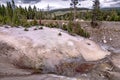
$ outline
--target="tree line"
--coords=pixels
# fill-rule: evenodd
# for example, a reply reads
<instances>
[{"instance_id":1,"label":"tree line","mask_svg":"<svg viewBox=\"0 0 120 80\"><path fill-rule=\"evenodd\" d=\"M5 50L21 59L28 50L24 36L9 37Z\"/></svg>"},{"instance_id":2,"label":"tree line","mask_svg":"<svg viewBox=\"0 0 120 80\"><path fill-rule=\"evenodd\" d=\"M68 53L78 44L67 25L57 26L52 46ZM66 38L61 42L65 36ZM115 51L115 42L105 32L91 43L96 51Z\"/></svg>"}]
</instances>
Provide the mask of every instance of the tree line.
<instances>
[{"instance_id":1,"label":"tree line","mask_svg":"<svg viewBox=\"0 0 120 80\"><path fill-rule=\"evenodd\" d=\"M35 6L32 8L30 5L27 9L26 7L24 8L20 6L16 6L14 0L10 1L12 2L6 2L6 6L1 4L0 7L0 24L5 24L13 26L19 26L19 25L28 27L28 26L32 25L36 25L38 24L37 20L49 19L58 20L72 20L76 18L91 21L89 20L97 21L95 20L106 21L120 21L120 11L118 10L100 10L99 1L100 0L95 0L93 7L93 10L87 10L83 12L80 12L76 11L77 9L78 8L74 6L76 9L75 8L75 17L74 15L72 11L71 11L68 13L62 15L58 15L53 12L48 11L44 11L39 9ZM31 20L31 19L34 21L30 22L27 20ZM77 1L77 3L75 5L79 3ZM71 0L73 1L75 0Z\"/></svg>"},{"instance_id":2,"label":"tree line","mask_svg":"<svg viewBox=\"0 0 120 80\"><path fill-rule=\"evenodd\" d=\"M40 10L37 9L35 5L33 8L30 6L27 8L26 7L24 8L20 6L16 6L14 0L10 1L12 2L6 2L6 6L2 4L0 6L0 23L1 25L5 24L13 26L23 26L27 27L31 25L37 25L37 23L38 25L37 20L41 19L45 19L47 14L47 12ZM29 22L28 20L31 20L32 18L33 22Z\"/></svg>"},{"instance_id":3,"label":"tree line","mask_svg":"<svg viewBox=\"0 0 120 80\"><path fill-rule=\"evenodd\" d=\"M99 0L94 0L94 3L92 8L94 9L91 9L79 10L79 8L75 7L76 8L74 12L72 7L70 11L70 9L68 9L69 11L70 12L62 15L56 15L56 19L63 20L71 20L69 19L73 20L74 18L74 14L72 13L75 13L75 17L78 19L81 19L89 21L91 20L98 21L96 20L103 21L120 21L120 9L110 8L112 9L104 9L100 8L100 4ZM79 1L77 0L70 0L72 1ZM73 4L75 2L71 3ZM76 5L75 3L74 5ZM67 10L66 8L65 10ZM64 11L63 9L62 11ZM78 2L77 3L78 5Z\"/></svg>"},{"instance_id":4,"label":"tree line","mask_svg":"<svg viewBox=\"0 0 120 80\"><path fill-rule=\"evenodd\" d=\"M120 21L120 10L112 9L106 10L100 9L99 14L98 18L99 17L98 19L101 21ZM77 19L81 19L87 21L93 20L92 19L92 14L93 16L92 10L80 10L82 11L77 11L76 19L77 17ZM69 19L73 20L74 18L73 17L73 13L70 12L62 15L56 15L56 19L61 20L71 20ZM53 19L54 19L54 18L53 17Z\"/></svg>"}]
</instances>

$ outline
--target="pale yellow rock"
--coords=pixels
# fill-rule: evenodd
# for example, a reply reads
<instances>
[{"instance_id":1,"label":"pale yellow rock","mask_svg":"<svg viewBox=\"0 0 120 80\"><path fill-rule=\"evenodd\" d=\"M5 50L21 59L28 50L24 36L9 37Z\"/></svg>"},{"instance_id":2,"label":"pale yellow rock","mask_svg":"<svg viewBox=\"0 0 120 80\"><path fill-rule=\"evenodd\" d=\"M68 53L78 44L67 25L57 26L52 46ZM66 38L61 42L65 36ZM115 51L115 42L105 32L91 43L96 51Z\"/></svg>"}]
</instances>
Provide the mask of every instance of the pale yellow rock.
<instances>
[{"instance_id":1,"label":"pale yellow rock","mask_svg":"<svg viewBox=\"0 0 120 80\"><path fill-rule=\"evenodd\" d=\"M24 31L24 29L22 28L10 28L8 29L4 28L0 28L0 41L2 41L10 45L16 49L17 49L21 52L19 54L13 53L9 53L7 54L11 54L11 58L17 62L17 61L22 63L17 63L29 67L33 67L38 68L44 65L45 66L52 68L53 68L63 60L69 59L69 60L76 57L77 58L81 59L82 57L87 61L94 61L99 60L104 58L108 55L110 55L110 53L101 49L101 47L92 41L84 38L82 37L76 36L72 36L65 32L59 29L51 28L47 28L45 26L43 30L38 30L34 31L33 28L30 28L29 31ZM61 31L62 35L63 36L58 36L58 33Z\"/></svg>"},{"instance_id":2,"label":"pale yellow rock","mask_svg":"<svg viewBox=\"0 0 120 80\"><path fill-rule=\"evenodd\" d=\"M104 58L108 55L110 55L110 52L102 50L102 48L94 42L90 40L86 39L85 39L80 42L78 44L80 51L80 52L86 61L94 61L99 60Z\"/></svg>"}]
</instances>

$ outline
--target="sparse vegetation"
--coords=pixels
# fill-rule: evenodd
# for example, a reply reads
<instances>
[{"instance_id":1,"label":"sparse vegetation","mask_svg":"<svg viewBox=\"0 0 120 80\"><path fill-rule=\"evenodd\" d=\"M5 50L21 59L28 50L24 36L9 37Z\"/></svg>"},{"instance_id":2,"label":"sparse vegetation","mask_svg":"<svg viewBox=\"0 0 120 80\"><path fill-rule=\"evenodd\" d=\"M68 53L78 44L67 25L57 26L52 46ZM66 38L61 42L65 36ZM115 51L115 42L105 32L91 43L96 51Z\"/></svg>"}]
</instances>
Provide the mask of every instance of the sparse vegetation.
<instances>
[{"instance_id":1,"label":"sparse vegetation","mask_svg":"<svg viewBox=\"0 0 120 80\"><path fill-rule=\"evenodd\" d=\"M38 24L37 19L36 21L35 17L33 21L30 21L30 25L33 26L37 26Z\"/></svg>"},{"instance_id":2,"label":"sparse vegetation","mask_svg":"<svg viewBox=\"0 0 120 80\"><path fill-rule=\"evenodd\" d=\"M67 26L67 30L70 34L74 35L75 34L88 38L90 37L89 33L87 32L83 29L81 27L80 23L76 22L69 21L68 25Z\"/></svg>"},{"instance_id":3,"label":"sparse vegetation","mask_svg":"<svg viewBox=\"0 0 120 80\"><path fill-rule=\"evenodd\" d=\"M63 24L62 27L63 30L67 30L67 24Z\"/></svg>"},{"instance_id":4,"label":"sparse vegetation","mask_svg":"<svg viewBox=\"0 0 120 80\"><path fill-rule=\"evenodd\" d=\"M80 23L72 22L72 21L75 17L79 19L77 20L90 20L88 21L92 20L91 24L92 24L93 28L94 26L98 26L100 25L99 21L103 21L101 20L108 21L120 21L120 11L118 10L114 10L116 9L105 11L107 10L100 10L100 6L98 5L100 5L99 0L95 0L94 3L93 7L93 11L88 9L85 9L85 11L77 11L77 15L76 13L73 17L72 9L73 11L73 8L70 9L70 11L64 14L58 15L55 14L54 11L49 11L49 13L45 11L38 10L35 5L33 8L30 6L27 8L22 8L21 6L17 7L14 2L14 0L11 1L13 2L9 2L5 3L8 5L4 6L6 5L0 5L0 25L2 25L6 24L11 26L14 27L22 26L25 27L25 30L31 26L33 26L44 25L51 28L60 28L64 30L69 32L70 34L75 35L77 34L78 35L86 37L90 37L89 33L87 32L83 29L81 27ZM53 22L45 24L43 24L41 20L44 20L42 19L47 19L64 20L69 20L69 23L61 25L57 22ZM80 1L76 0L77 1L75 4L73 0L73 4L75 9L76 8L75 10L80 10L75 7L78 3ZM39 27L41 28L36 28L39 29L43 29L43 27ZM51 16L50 18L48 17ZM34 30L36 30L35 28Z\"/></svg>"},{"instance_id":5,"label":"sparse vegetation","mask_svg":"<svg viewBox=\"0 0 120 80\"><path fill-rule=\"evenodd\" d=\"M48 23L44 25L51 28L58 28L59 26L57 22L53 22L55 23Z\"/></svg>"},{"instance_id":6,"label":"sparse vegetation","mask_svg":"<svg viewBox=\"0 0 120 80\"><path fill-rule=\"evenodd\" d=\"M25 28L24 31L29 31L29 29L27 28Z\"/></svg>"},{"instance_id":7,"label":"sparse vegetation","mask_svg":"<svg viewBox=\"0 0 120 80\"><path fill-rule=\"evenodd\" d=\"M84 7L82 11L82 9L77 9L76 6L77 5L79 1L77 0L76 1L78 2L74 3L74 0L73 0L72 4L74 5L74 17L73 15L73 11L72 13L73 8L69 9L68 9L69 11L65 13L60 15L57 15L54 11L56 10L52 11L49 11L49 13L46 11L38 10L35 5L33 8L30 6L27 8L22 8L21 6L17 7L15 4L14 0L11 1L13 2L8 2L7 1L6 6L2 4L0 6L0 25L4 25L6 24L14 27L21 26L26 27L35 26L39 24L40 25L42 25L41 19L42 20L45 19L50 20L48 19L59 20L74 20L72 19L76 18L80 20L82 19L83 20L90 20L88 21L92 20L91 24L94 26L98 26L100 24L96 23L99 21L97 20L102 21L120 21L120 13L119 9L113 9L109 10L105 9L107 10L102 9L100 10L99 4L99 0L95 0L93 7L93 11L88 9L84 9ZM55 27L59 27L58 23L51 23L49 24L46 25L52 28ZM63 27L65 31L68 28L64 27L67 25L64 25ZM65 9L66 11L67 11L67 9ZM37 20L40 20L39 22ZM77 15L76 13L77 11Z\"/></svg>"},{"instance_id":8,"label":"sparse vegetation","mask_svg":"<svg viewBox=\"0 0 120 80\"><path fill-rule=\"evenodd\" d=\"M78 35L88 38L90 37L90 34L88 32L81 28L81 26L79 22L68 21L70 22L66 23L62 23L64 24L59 27L59 24L56 22L51 23L47 23L43 24L47 27L54 28L60 28L66 31L70 34L74 36L77 35Z\"/></svg>"},{"instance_id":9,"label":"sparse vegetation","mask_svg":"<svg viewBox=\"0 0 120 80\"><path fill-rule=\"evenodd\" d=\"M88 32L81 28L81 26L79 22L76 22L70 21L66 23L62 23L64 24L60 26L57 22L49 23L45 23L43 24L47 27L54 28L61 28L61 29L66 31L70 34L74 36L74 35L78 35L88 38L90 37L90 34Z\"/></svg>"}]
</instances>

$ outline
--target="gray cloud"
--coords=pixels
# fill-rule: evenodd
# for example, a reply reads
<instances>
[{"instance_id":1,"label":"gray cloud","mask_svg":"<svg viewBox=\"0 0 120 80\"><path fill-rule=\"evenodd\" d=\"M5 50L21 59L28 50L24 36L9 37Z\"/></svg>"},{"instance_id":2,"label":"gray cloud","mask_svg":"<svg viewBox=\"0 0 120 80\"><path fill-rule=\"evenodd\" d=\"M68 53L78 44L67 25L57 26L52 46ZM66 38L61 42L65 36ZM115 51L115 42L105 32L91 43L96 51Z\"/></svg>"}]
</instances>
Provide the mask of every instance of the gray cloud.
<instances>
[{"instance_id":1,"label":"gray cloud","mask_svg":"<svg viewBox=\"0 0 120 80\"><path fill-rule=\"evenodd\" d=\"M114 1L120 1L118 0L111 0Z\"/></svg>"},{"instance_id":2,"label":"gray cloud","mask_svg":"<svg viewBox=\"0 0 120 80\"><path fill-rule=\"evenodd\" d=\"M27 4L32 3L36 3L42 1L40 0L21 0L21 2L26 4L27 2Z\"/></svg>"},{"instance_id":3,"label":"gray cloud","mask_svg":"<svg viewBox=\"0 0 120 80\"><path fill-rule=\"evenodd\" d=\"M40 2L42 0L14 0L16 4L17 3L23 3L27 4ZM11 0L0 0L1 2L6 3L8 1L13 1Z\"/></svg>"},{"instance_id":4,"label":"gray cloud","mask_svg":"<svg viewBox=\"0 0 120 80\"><path fill-rule=\"evenodd\" d=\"M120 2L116 3L111 5L111 6L118 7L120 7Z\"/></svg>"},{"instance_id":5,"label":"gray cloud","mask_svg":"<svg viewBox=\"0 0 120 80\"><path fill-rule=\"evenodd\" d=\"M111 6L118 7L120 7L120 0L114 0L110 1L112 2Z\"/></svg>"},{"instance_id":6,"label":"gray cloud","mask_svg":"<svg viewBox=\"0 0 120 80\"><path fill-rule=\"evenodd\" d=\"M69 5L71 1L72 0L14 0L16 4L16 5L20 5L24 7L27 6L29 6L30 3L31 7L33 5L35 5L40 8L44 8L49 5L50 6L57 8L67 8L71 6ZM120 0L100 0L101 6L102 7L120 7ZM79 3L82 4L78 7L84 7L91 8L93 3L94 2L91 2L95 0L78 0L82 2ZM4 4L8 1L12 1L10 0L0 0L0 3L4 3Z\"/></svg>"}]
</instances>

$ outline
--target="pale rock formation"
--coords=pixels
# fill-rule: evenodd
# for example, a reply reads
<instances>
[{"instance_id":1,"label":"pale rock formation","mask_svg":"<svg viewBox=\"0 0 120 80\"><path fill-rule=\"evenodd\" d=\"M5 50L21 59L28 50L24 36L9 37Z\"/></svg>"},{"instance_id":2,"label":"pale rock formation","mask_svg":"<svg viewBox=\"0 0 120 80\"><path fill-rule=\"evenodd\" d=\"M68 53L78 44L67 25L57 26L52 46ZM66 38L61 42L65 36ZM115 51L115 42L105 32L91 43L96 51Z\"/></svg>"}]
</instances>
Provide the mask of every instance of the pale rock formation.
<instances>
[{"instance_id":1,"label":"pale rock formation","mask_svg":"<svg viewBox=\"0 0 120 80\"><path fill-rule=\"evenodd\" d=\"M15 61L18 65L20 64L26 67L39 68L44 66L47 68L53 68L61 62L61 61L74 58L78 58L81 59L82 57L87 61L94 61L99 60L104 58L108 55L110 55L110 53L108 51L102 50L102 48L94 42L90 40L86 39L82 37L76 36L72 36L65 32L59 29L51 28L47 28L45 26L43 30L38 30L34 31L33 29L35 28L30 28L29 31L24 31L24 29L22 28L10 28L8 29L4 28L0 28L0 41L4 42L13 47L20 52L18 53L14 53L16 52L11 53L7 53L11 55L10 58L13 62ZM58 36L58 33L61 31L62 35L63 36Z\"/></svg>"}]
</instances>

